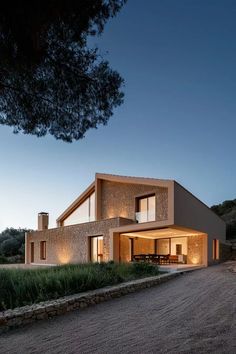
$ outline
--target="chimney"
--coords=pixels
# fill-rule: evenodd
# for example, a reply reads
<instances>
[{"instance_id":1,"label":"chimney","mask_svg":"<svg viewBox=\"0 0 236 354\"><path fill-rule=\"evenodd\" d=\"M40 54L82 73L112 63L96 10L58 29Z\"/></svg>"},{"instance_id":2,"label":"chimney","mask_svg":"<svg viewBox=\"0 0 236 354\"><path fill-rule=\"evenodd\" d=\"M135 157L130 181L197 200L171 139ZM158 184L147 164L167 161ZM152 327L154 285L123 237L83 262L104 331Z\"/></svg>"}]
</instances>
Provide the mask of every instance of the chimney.
<instances>
[{"instance_id":1,"label":"chimney","mask_svg":"<svg viewBox=\"0 0 236 354\"><path fill-rule=\"evenodd\" d=\"M48 229L49 218L49 214L45 212L40 212L38 215L38 229L39 231L42 230Z\"/></svg>"}]
</instances>

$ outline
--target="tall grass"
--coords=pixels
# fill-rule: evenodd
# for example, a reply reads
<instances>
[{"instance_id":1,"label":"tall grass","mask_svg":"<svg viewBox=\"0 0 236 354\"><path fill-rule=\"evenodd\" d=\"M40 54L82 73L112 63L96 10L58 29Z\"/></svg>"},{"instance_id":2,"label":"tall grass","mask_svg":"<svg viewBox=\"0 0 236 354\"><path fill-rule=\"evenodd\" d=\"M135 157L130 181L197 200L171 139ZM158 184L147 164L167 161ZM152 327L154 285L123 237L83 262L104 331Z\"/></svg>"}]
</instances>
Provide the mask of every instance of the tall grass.
<instances>
[{"instance_id":1,"label":"tall grass","mask_svg":"<svg viewBox=\"0 0 236 354\"><path fill-rule=\"evenodd\" d=\"M69 265L47 268L27 269L0 269L0 311L39 302L77 293L83 291L97 289L109 285L113 285L122 282L146 276L158 275L158 268L150 264L121 264L110 262L110 263Z\"/></svg>"}]
</instances>

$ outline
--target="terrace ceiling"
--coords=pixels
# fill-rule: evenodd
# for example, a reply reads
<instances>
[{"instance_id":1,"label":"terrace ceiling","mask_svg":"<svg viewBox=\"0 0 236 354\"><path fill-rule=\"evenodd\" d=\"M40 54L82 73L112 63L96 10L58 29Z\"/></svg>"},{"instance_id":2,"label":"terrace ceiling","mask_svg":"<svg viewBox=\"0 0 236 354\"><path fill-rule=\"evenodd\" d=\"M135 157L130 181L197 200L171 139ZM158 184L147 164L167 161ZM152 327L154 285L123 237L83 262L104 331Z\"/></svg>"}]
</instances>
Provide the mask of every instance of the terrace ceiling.
<instances>
[{"instance_id":1,"label":"terrace ceiling","mask_svg":"<svg viewBox=\"0 0 236 354\"><path fill-rule=\"evenodd\" d=\"M185 229L173 228L167 228L169 227L165 228L144 231L134 232L122 233L121 235L127 236L130 237L137 237L153 239L163 238L178 237L184 237L189 236L202 235L203 233L198 231L189 229L190 230Z\"/></svg>"}]
</instances>

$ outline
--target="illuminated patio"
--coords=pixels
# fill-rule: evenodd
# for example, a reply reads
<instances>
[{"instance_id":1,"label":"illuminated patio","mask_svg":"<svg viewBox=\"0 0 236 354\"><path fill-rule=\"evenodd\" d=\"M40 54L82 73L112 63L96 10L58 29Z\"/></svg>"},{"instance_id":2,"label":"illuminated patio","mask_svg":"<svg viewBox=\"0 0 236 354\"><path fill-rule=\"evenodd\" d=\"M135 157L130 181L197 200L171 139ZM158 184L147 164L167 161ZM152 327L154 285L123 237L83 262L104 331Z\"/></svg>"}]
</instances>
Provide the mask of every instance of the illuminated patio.
<instances>
[{"instance_id":1,"label":"illuminated patio","mask_svg":"<svg viewBox=\"0 0 236 354\"><path fill-rule=\"evenodd\" d=\"M206 262L206 253L204 245L207 243L207 235L198 231L184 228L174 227L167 227L159 229L124 233L120 234L120 262L141 261L153 262L165 267L180 269L190 265L193 266L203 266Z\"/></svg>"}]
</instances>

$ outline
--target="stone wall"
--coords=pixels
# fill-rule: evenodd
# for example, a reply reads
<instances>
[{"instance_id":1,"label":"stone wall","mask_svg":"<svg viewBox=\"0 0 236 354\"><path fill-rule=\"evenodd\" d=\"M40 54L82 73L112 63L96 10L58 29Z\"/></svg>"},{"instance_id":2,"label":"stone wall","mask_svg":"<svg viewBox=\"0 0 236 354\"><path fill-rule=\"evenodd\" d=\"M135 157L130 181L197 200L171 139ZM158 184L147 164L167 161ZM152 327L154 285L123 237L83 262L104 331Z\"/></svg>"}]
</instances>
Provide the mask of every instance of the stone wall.
<instances>
[{"instance_id":1,"label":"stone wall","mask_svg":"<svg viewBox=\"0 0 236 354\"><path fill-rule=\"evenodd\" d=\"M220 243L220 250L219 248L220 253L219 255L220 257L220 261L224 261L229 260L233 258L232 245L230 244L226 244ZM235 255L236 257L236 253L235 251Z\"/></svg>"},{"instance_id":2,"label":"stone wall","mask_svg":"<svg viewBox=\"0 0 236 354\"><path fill-rule=\"evenodd\" d=\"M204 248L203 241L203 235L197 235L193 236L188 236L187 239L188 244L187 259L187 263L190 264L202 264L204 263L203 254L203 246Z\"/></svg>"},{"instance_id":3,"label":"stone wall","mask_svg":"<svg viewBox=\"0 0 236 354\"><path fill-rule=\"evenodd\" d=\"M130 219L135 219L135 198L147 194L156 194L156 221L162 221L168 219L168 188L151 186L150 185L134 184L130 184L114 182L106 181L105 180L101 182L101 219L108 219L112 217L119 216L124 217Z\"/></svg>"},{"instance_id":4,"label":"stone wall","mask_svg":"<svg viewBox=\"0 0 236 354\"><path fill-rule=\"evenodd\" d=\"M104 248L103 253L104 257L104 261L109 261L110 241L109 229L133 223L134 221L119 217L106 220L98 221L62 227L40 231L31 232L27 234L27 238L26 257L27 263L30 263L30 243L34 241L34 263L39 264L60 264L73 263L86 262L90 260L90 241L89 237L94 236L103 236ZM46 241L46 260L40 260L40 241Z\"/></svg>"},{"instance_id":5,"label":"stone wall","mask_svg":"<svg viewBox=\"0 0 236 354\"><path fill-rule=\"evenodd\" d=\"M160 284L178 276L179 275L184 273L184 271L181 272L161 275L132 281L96 290L64 297L56 300L44 302L30 306L26 306L12 310L8 310L0 313L0 334L10 329L29 324L38 320L43 320L75 310L82 309L88 306L93 305L134 292L135 291L154 286Z\"/></svg>"}]
</instances>

